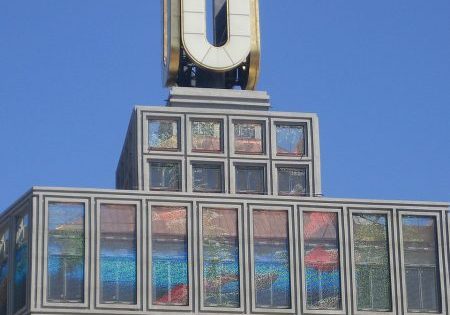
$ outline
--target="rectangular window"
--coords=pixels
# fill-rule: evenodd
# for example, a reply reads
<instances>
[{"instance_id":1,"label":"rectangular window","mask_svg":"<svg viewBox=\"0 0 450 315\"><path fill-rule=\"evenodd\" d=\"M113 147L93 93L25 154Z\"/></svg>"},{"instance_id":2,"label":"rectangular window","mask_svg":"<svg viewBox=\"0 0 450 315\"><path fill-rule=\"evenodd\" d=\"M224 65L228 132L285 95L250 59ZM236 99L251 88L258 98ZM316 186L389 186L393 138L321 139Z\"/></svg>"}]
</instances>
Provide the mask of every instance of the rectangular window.
<instances>
[{"instance_id":1,"label":"rectangular window","mask_svg":"<svg viewBox=\"0 0 450 315\"><path fill-rule=\"evenodd\" d=\"M357 307L359 311L392 311L391 290L391 284L390 263L387 214L354 214L352 218L353 224L354 257L357 300Z\"/></svg>"},{"instance_id":2,"label":"rectangular window","mask_svg":"<svg viewBox=\"0 0 450 315\"><path fill-rule=\"evenodd\" d=\"M237 165L236 168L236 192L242 194L266 194L266 168L263 166Z\"/></svg>"},{"instance_id":3,"label":"rectangular window","mask_svg":"<svg viewBox=\"0 0 450 315\"><path fill-rule=\"evenodd\" d=\"M308 173L306 167L278 167L278 189L280 195L297 196L304 196L308 194Z\"/></svg>"},{"instance_id":4,"label":"rectangular window","mask_svg":"<svg viewBox=\"0 0 450 315\"><path fill-rule=\"evenodd\" d=\"M170 151L175 151L180 149L179 141L179 119L149 119L149 150Z\"/></svg>"},{"instance_id":5,"label":"rectangular window","mask_svg":"<svg viewBox=\"0 0 450 315\"><path fill-rule=\"evenodd\" d=\"M203 292L204 306L209 307L240 308L240 278L239 255L238 214L238 209L214 209L208 208L203 210L202 218L203 252Z\"/></svg>"},{"instance_id":6,"label":"rectangular window","mask_svg":"<svg viewBox=\"0 0 450 315\"><path fill-rule=\"evenodd\" d=\"M8 229L3 229L5 230L0 231L0 315L7 315L8 293L8 282L9 266L8 262L9 252L9 238L10 238Z\"/></svg>"},{"instance_id":7,"label":"rectangular window","mask_svg":"<svg viewBox=\"0 0 450 315\"><path fill-rule=\"evenodd\" d=\"M223 170L223 163L212 164L214 163L203 163L201 164L193 164L192 168L193 178L193 191L198 192L209 192L216 193L223 192L224 181Z\"/></svg>"},{"instance_id":8,"label":"rectangular window","mask_svg":"<svg viewBox=\"0 0 450 315\"><path fill-rule=\"evenodd\" d=\"M194 120L192 122L192 150L195 152L222 152L223 150L222 131L223 125L222 121Z\"/></svg>"},{"instance_id":9,"label":"rectangular window","mask_svg":"<svg viewBox=\"0 0 450 315\"><path fill-rule=\"evenodd\" d=\"M136 209L136 205L106 204L101 204L100 210L100 301L104 304L136 304L137 284L137 268Z\"/></svg>"},{"instance_id":10,"label":"rectangular window","mask_svg":"<svg viewBox=\"0 0 450 315\"><path fill-rule=\"evenodd\" d=\"M14 295L13 304L13 313L15 313L26 306L27 287L27 283L29 264L29 218L28 213L20 216L16 217L15 228L16 237L15 235L14 260L14 278L13 297Z\"/></svg>"},{"instance_id":11,"label":"rectangular window","mask_svg":"<svg viewBox=\"0 0 450 315\"><path fill-rule=\"evenodd\" d=\"M407 298L407 306L408 312L441 312L440 280L437 241L437 235L436 218L431 216L421 216L407 215L402 217L402 230L404 258Z\"/></svg>"},{"instance_id":12,"label":"rectangular window","mask_svg":"<svg viewBox=\"0 0 450 315\"><path fill-rule=\"evenodd\" d=\"M302 124L298 125L282 124L277 124L276 127L277 154L277 155L298 156L304 156L306 152L305 127L306 126Z\"/></svg>"},{"instance_id":13,"label":"rectangular window","mask_svg":"<svg viewBox=\"0 0 450 315\"><path fill-rule=\"evenodd\" d=\"M264 153L263 136L264 138L264 128L261 123L241 122L235 122L234 125L234 147L235 153L240 154L260 154Z\"/></svg>"},{"instance_id":14,"label":"rectangular window","mask_svg":"<svg viewBox=\"0 0 450 315\"><path fill-rule=\"evenodd\" d=\"M339 242L338 219L338 214L333 212L304 212L303 218L304 254L304 261L306 289L306 305L307 309L316 310L340 310L342 306Z\"/></svg>"},{"instance_id":15,"label":"rectangular window","mask_svg":"<svg viewBox=\"0 0 450 315\"><path fill-rule=\"evenodd\" d=\"M84 299L85 240L85 228L84 224L85 214L85 207L83 203L59 203L55 202L48 205L48 260L47 273L48 277L47 286L47 300L53 302L74 302L82 303Z\"/></svg>"},{"instance_id":16,"label":"rectangular window","mask_svg":"<svg viewBox=\"0 0 450 315\"><path fill-rule=\"evenodd\" d=\"M151 216L152 272L152 305L186 306L189 304L188 251L187 209L184 207L168 207L159 206L152 207Z\"/></svg>"},{"instance_id":17,"label":"rectangular window","mask_svg":"<svg viewBox=\"0 0 450 315\"><path fill-rule=\"evenodd\" d=\"M253 215L254 277L256 308L272 308L287 309L291 308L291 287L290 264L288 212L286 211L254 210Z\"/></svg>"},{"instance_id":18,"label":"rectangular window","mask_svg":"<svg viewBox=\"0 0 450 315\"><path fill-rule=\"evenodd\" d=\"M160 162L150 162L150 190L176 191L181 191L181 162Z\"/></svg>"}]
</instances>

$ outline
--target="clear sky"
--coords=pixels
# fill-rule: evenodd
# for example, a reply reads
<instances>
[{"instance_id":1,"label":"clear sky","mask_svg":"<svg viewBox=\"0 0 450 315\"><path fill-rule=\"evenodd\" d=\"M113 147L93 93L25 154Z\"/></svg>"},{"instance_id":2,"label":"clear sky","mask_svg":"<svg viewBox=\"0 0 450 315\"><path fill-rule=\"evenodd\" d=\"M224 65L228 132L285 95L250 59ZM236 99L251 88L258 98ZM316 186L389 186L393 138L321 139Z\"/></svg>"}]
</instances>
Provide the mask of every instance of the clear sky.
<instances>
[{"instance_id":1,"label":"clear sky","mask_svg":"<svg viewBox=\"0 0 450 315\"><path fill-rule=\"evenodd\" d=\"M323 188L325 195L331 197L450 201L450 0L260 0L262 31L262 71L259 89L267 91L272 95L273 110L316 112L320 117ZM5 208L33 185L113 188L116 165L133 105L162 105L168 93L160 81L161 22L160 0L0 0L0 210Z\"/></svg>"}]
</instances>

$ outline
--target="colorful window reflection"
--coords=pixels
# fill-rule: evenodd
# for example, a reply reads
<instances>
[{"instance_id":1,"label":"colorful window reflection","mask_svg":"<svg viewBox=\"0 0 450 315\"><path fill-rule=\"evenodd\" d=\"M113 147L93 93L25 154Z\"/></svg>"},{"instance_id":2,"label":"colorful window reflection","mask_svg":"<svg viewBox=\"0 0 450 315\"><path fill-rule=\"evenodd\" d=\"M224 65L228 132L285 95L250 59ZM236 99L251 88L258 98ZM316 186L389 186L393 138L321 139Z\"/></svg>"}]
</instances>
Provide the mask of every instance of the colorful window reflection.
<instances>
[{"instance_id":1,"label":"colorful window reflection","mask_svg":"<svg viewBox=\"0 0 450 315\"><path fill-rule=\"evenodd\" d=\"M136 236L136 205L105 204L101 204L100 209L100 299L101 303L110 304L124 303L125 304L136 304L137 265Z\"/></svg>"},{"instance_id":2,"label":"colorful window reflection","mask_svg":"<svg viewBox=\"0 0 450 315\"><path fill-rule=\"evenodd\" d=\"M200 164L193 164L192 168L193 176L193 191L198 192L223 192L223 164L219 163L218 164L206 163Z\"/></svg>"},{"instance_id":3,"label":"colorful window reflection","mask_svg":"<svg viewBox=\"0 0 450 315\"><path fill-rule=\"evenodd\" d=\"M9 267L8 263L9 243L9 229L5 229L0 232L0 315L7 315L8 280Z\"/></svg>"},{"instance_id":4,"label":"colorful window reflection","mask_svg":"<svg viewBox=\"0 0 450 315\"><path fill-rule=\"evenodd\" d=\"M47 300L54 302L84 302L84 277L85 255L85 229L84 225L85 207L83 203L49 203L48 208L48 263Z\"/></svg>"},{"instance_id":5,"label":"colorful window reflection","mask_svg":"<svg viewBox=\"0 0 450 315\"><path fill-rule=\"evenodd\" d=\"M291 293L290 264L288 216L288 211L254 210L253 215L254 270L256 308L277 308L286 309L291 308Z\"/></svg>"},{"instance_id":6,"label":"colorful window reflection","mask_svg":"<svg viewBox=\"0 0 450 315\"><path fill-rule=\"evenodd\" d=\"M14 283L13 292L14 290L13 299L13 311L14 313L25 307L26 303L27 289L27 281L29 257L29 218L28 214L16 218L15 234L15 246L14 251L15 255L14 260Z\"/></svg>"},{"instance_id":7,"label":"colorful window reflection","mask_svg":"<svg viewBox=\"0 0 450 315\"><path fill-rule=\"evenodd\" d=\"M305 137L305 125L288 125L290 124L283 125L281 124L276 126L277 152L278 155L282 155L301 156L305 155L306 150L305 149L306 144Z\"/></svg>"},{"instance_id":8,"label":"colorful window reflection","mask_svg":"<svg viewBox=\"0 0 450 315\"><path fill-rule=\"evenodd\" d=\"M202 217L203 237L203 284L204 306L211 307L219 307L236 308L240 307L240 279L239 256L238 214L238 209L204 209Z\"/></svg>"},{"instance_id":9,"label":"colorful window reflection","mask_svg":"<svg viewBox=\"0 0 450 315\"><path fill-rule=\"evenodd\" d=\"M407 298L407 307L409 312L441 312L440 280L437 241L436 218L431 216L418 216L408 215L402 217L402 225L404 258Z\"/></svg>"},{"instance_id":10,"label":"colorful window reflection","mask_svg":"<svg viewBox=\"0 0 450 315\"><path fill-rule=\"evenodd\" d=\"M305 212L303 216L304 226L304 263L307 301L306 302L307 309L332 310L337 310L341 309L341 285L340 262L339 243L338 220L338 214L333 212Z\"/></svg>"},{"instance_id":11,"label":"colorful window reflection","mask_svg":"<svg viewBox=\"0 0 450 315\"><path fill-rule=\"evenodd\" d=\"M305 167L278 167L278 187L280 195L299 196L303 196L307 195L308 191L308 187L307 170Z\"/></svg>"},{"instance_id":12,"label":"colorful window reflection","mask_svg":"<svg viewBox=\"0 0 450 315\"><path fill-rule=\"evenodd\" d=\"M192 150L198 152L222 152L222 121L194 120L192 123Z\"/></svg>"},{"instance_id":13,"label":"colorful window reflection","mask_svg":"<svg viewBox=\"0 0 450 315\"><path fill-rule=\"evenodd\" d=\"M357 307L359 311L391 311L392 307L391 294L391 286L390 263L389 255L387 215L381 214L353 214L354 259L356 270L355 269L357 298Z\"/></svg>"},{"instance_id":14,"label":"colorful window reflection","mask_svg":"<svg viewBox=\"0 0 450 315\"><path fill-rule=\"evenodd\" d=\"M236 168L236 192L242 194L266 194L266 178L265 174L267 169L263 166L237 165Z\"/></svg>"},{"instance_id":15,"label":"colorful window reflection","mask_svg":"<svg viewBox=\"0 0 450 315\"><path fill-rule=\"evenodd\" d=\"M152 304L159 305L185 306L189 304L188 256L187 208L183 207L152 207L151 216L152 250Z\"/></svg>"},{"instance_id":16,"label":"colorful window reflection","mask_svg":"<svg viewBox=\"0 0 450 315\"><path fill-rule=\"evenodd\" d=\"M235 153L242 154L260 154L264 153L263 140L264 126L260 123L236 122L234 125L234 145Z\"/></svg>"},{"instance_id":17,"label":"colorful window reflection","mask_svg":"<svg viewBox=\"0 0 450 315\"><path fill-rule=\"evenodd\" d=\"M153 190L179 191L181 190L181 162L168 162L150 162L150 189Z\"/></svg>"},{"instance_id":18,"label":"colorful window reflection","mask_svg":"<svg viewBox=\"0 0 450 315\"><path fill-rule=\"evenodd\" d=\"M179 138L178 134L179 124L179 120L175 119L149 119L149 146L150 150L166 150L173 151L179 149Z\"/></svg>"}]
</instances>

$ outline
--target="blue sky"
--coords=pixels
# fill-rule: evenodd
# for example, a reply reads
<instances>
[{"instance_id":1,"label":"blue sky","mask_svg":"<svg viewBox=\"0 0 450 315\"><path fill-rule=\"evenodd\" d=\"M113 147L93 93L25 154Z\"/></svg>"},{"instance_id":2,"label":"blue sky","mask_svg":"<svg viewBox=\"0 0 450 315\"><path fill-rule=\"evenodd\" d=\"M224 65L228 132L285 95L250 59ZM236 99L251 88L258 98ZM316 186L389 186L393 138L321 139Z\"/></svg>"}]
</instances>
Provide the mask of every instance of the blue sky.
<instances>
[{"instance_id":1,"label":"blue sky","mask_svg":"<svg viewBox=\"0 0 450 315\"><path fill-rule=\"evenodd\" d=\"M443 201L450 200L450 0L260 0L262 28L262 73L258 88L270 92L274 110L315 112L320 115L323 189L327 197L428 200ZM167 90L162 87L160 77L161 26L160 1L154 0L18 0L14 1L0 0L0 209L4 209L33 185L113 188L115 170L133 104L162 105L167 96Z\"/></svg>"}]
</instances>

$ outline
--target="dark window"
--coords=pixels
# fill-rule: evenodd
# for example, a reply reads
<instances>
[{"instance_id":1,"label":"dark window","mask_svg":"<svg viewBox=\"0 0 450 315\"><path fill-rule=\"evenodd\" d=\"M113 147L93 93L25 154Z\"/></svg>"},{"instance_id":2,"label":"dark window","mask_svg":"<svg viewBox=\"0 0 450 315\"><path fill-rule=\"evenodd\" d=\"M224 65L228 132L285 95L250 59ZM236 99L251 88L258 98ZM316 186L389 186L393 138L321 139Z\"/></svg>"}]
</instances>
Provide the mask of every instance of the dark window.
<instances>
[{"instance_id":1,"label":"dark window","mask_svg":"<svg viewBox=\"0 0 450 315\"><path fill-rule=\"evenodd\" d=\"M234 147L235 153L242 154L260 154L264 153L264 147L263 143L264 135L264 128L261 123L239 122L234 123Z\"/></svg>"},{"instance_id":2,"label":"dark window","mask_svg":"<svg viewBox=\"0 0 450 315\"><path fill-rule=\"evenodd\" d=\"M156 190L179 191L181 190L181 166L180 162L150 162L150 190Z\"/></svg>"},{"instance_id":3,"label":"dark window","mask_svg":"<svg viewBox=\"0 0 450 315\"><path fill-rule=\"evenodd\" d=\"M266 174L265 176L266 168L263 166L237 165L236 168L236 192L243 194L266 194Z\"/></svg>"},{"instance_id":4,"label":"dark window","mask_svg":"<svg viewBox=\"0 0 450 315\"><path fill-rule=\"evenodd\" d=\"M179 149L179 119L149 119L149 146L150 150L173 151Z\"/></svg>"},{"instance_id":5,"label":"dark window","mask_svg":"<svg viewBox=\"0 0 450 315\"><path fill-rule=\"evenodd\" d=\"M308 194L308 175L307 168L303 167L278 167L278 184L279 194L281 195L300 196L304 196Z\"/></svg>"},{"instance_id":6,"label":"dark window","mask_svg":"<svg viewBox=\"0 0 450 315\"><path fill-rule=\"evenodd\" d=\"M193 120L192 123L192 150L195 152L223 152L222 129L222 121L212 120L213 121L205 120Z\"/></svg>"},{"instance_id":7,"label":"dark window","mask_svg":"<svg viewBox=\"0 0 450 315\"><path fill-rule=\"evenodd\" d=\"M8 282L9 266L8 262L9 252L9 248L10 244L9 243L10 235L8 229L3 229L5 230L0 231L0 315L7 315L8 293Z\"/></svg>"},{"instance_id":8,"label":"dark window","mask_svg":"<svg viewBox=\"0 0 450 315\"><path fill-rule=\"evenodd\" d=\"M203 163L201 164L193 164L192 168L193 170L193 191L198 192L223 192L223 164L211 164Z\"/></svg>"},{"instance_id":9,"label":"dark window","mask_svg":"<svg viewBox=\"0 0 450 315\"><path fill-rule=\"evenodd\" d=\"M276 126L277 153L277 155L300 156L304 156L306 151L305 130L305 125L298 125L280 124Z\"/></svg>"},{"instance_id":10,"label":"dark window","mask_svg":"<svg viewBox=\"0 0 450 315\"><path fill-rule=\"evenodd\" d=\"M27 288L27 284L29 261L29 216L26 214L16 218L15 234L16 233L15 239L14 258L14 286L13 291L14 295L13 304L13 313L15 313L26 306Z\"/></svg>"}]
</instances>

